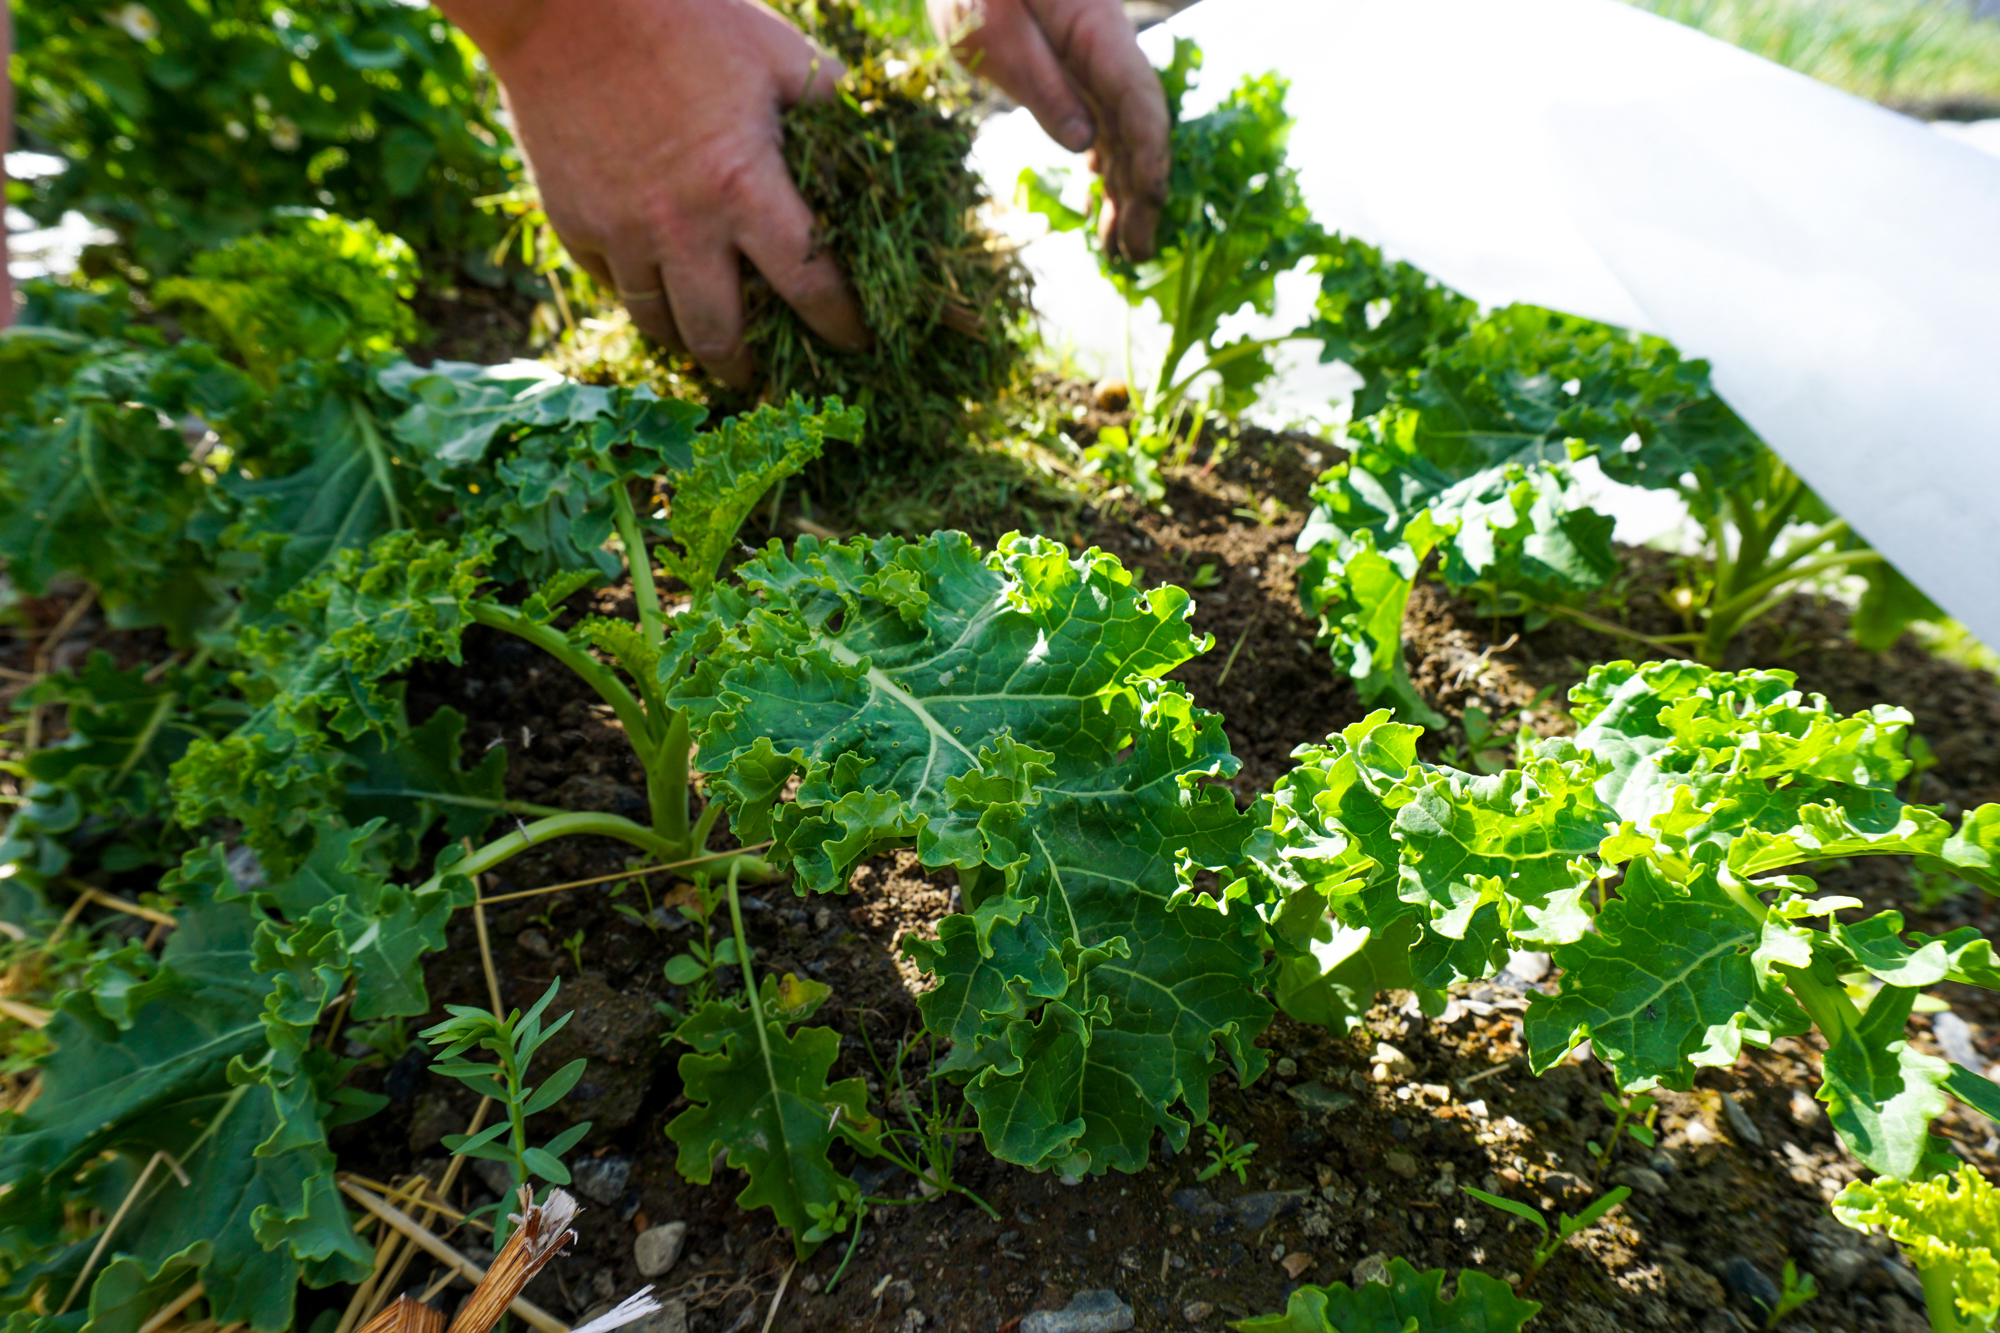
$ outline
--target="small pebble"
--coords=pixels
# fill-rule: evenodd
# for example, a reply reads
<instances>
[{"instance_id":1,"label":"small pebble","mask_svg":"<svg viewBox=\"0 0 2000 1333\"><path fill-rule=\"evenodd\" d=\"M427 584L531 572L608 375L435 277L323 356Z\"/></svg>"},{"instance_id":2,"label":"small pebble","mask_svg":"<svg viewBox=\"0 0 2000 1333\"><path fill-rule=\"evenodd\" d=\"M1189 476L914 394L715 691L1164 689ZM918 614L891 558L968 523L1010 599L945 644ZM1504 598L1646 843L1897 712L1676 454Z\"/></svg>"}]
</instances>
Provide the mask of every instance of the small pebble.
<instances>
[{"instance_id":1,"label":"small pebble","mask_svg":"<svg viewBox=\"0 0 2000 1333\"><path fill-rule=\"evenodd\" d=\"M1354 1105L1356 1099L1348 1092L1330 1089L1319 1081L1315 1080L1298 1084L1288 1089L1287 1093L1303 1111L1330 1114Z\"/></svg>"},{"instance_id":2,"label":"small pebble","mask_svg":"<svg viewBox=\"0 0 2000 1333\"><path fill-rule=\"evenodd\" d=\"M1215 1308L1210 1302L1196 1300L1183 1305L1181 1313L1184 1321L1190 1324L1198 1324L1208 1319Z\"/></svg>"},{"instance_id":3,"label":"small pebble","mask_svg":"<svg viewBox=\"0 0 2000 1333\"><path fill-rule=\"evenodd\" d=\"M1310 1194L1305 1190L1259 1192L1239 1197L1230 1204L1241 1226L1249 1230L1260 1230L1278 1217L1287 1215L1297 1210Z\"/></svg>"},{"instance_id":4,"label":"small pebble","mask_svg":"<svg viewBox=\"0 0 2000 1333\"><path fill-rule=\"evenodd\" d=\"M1721 1105L1732 1132L1741 1141L1755 1147L1764 1147L1764 1139L1761 1132L1741 1106L1731 1094L1725 1092L1720 1095Z\"/></svg>"},{"instance_id":5,"label":"small pebble","mask_svg":"<svg viewBox=\"0 0 2000 1333\"><path fill-rule=\"evenodd\" d=\"M686 1222L677 1220L650 1229L638 1236L634 1243L634 1259L641 1275L648 1278L656 1278L668 1272L681 1256L688 1228Z\"/></svg>"},{"instance_id":6,"label":"small pebble","mask_svg":"<svg viewBox=\"0 0 2000 1333\"><path fill-rule=\"evenodd\" d=\"M1378 1042L1371 1062L1378 1067L1385 1067L1392 1073L1406 1075L1414 1072L1415 1065L1400 1049L1386 1042Z\"/></svg>"},{"instance_id":7,"label":"small pebble","mask_svg":"<svg viewBox=\"0 0 2000 1333\"><path fill-rule=\"evenodd\" d=\"M1544 1189L1559 1196L1572 1195L1588 1192L1589 1187L1585 1181L1572 1173L1564 1172L1551 1172L1544 1177L1541 1183Z\"/></svg>"},{"instance_id":8,"label":"small pebble","mask_svg":"<svg viewBox=\"0 0 2000 1333\"><path fill-rule=\"evenodd\" d=\"M1660 1197L1666 1194L1668 1188L1663 1176L1650 1169L1636 1166L1626 1168L1620 1172L1617 1178L1619 1182L1628 1186L1639 1193L1654 1197Z\"/></svg>"},{"instance_id":9,"label":"small pebble","mask_svg":"<svg viewBox=\"0 0 2000 1333\"><path fill-rule=\"evenodd\" d=\"M1275 1062L1273 1067L1277 1075L1282 1078L1289 1079L1296 1077L1298 1073L1298 1065L1296 1061L1288 1057L1281 1057Z\"/></svg>"},{"instance_id":10,"label":"small pebble","mask_svg":"<svg viewBox=\"0 0 2000 1333\"><path fill-rule=\"evenodd\" d=\"M1689 1120L1683 1131L1688 1143L1697 1147L1716 1142L1717 1136L1705 1121L1697 1118Z\"/></svg>"},{"instance_id":11,"label":"small pebble","mask_svg":"<svg viewBox=\"0 0 2000 1333\"><path fill-rule=\"evenodd\" d=\"M1281 1266L1291 1280L1297 1280L1311 1267L1314 1261L1312 1255L1304 1252L1292 1252L1281 1261Z\"/></svg>"},{"instance_id":12,"label":"small pebble","mask_svg":"<svg viewBox=\"0 0 2000 1333\"><path fill-rule=\"evenodd\" d=\"M1418 1169L1415 1158L1409 1153L1399 1150L1392 1150L1385 1155L1384 1164L1395 1174L1406 1179L1414 1178Z\"/></svg>"},{"instance_id":13,"label":"small pebble","mask_svg":"<svg viewBox=\"0 0 2000 1333\"><path fill-rule=\"evenodd\" d=\"M1522 981L1531 984L1539 983L1548 976L1552 968L1552 959L1549 953L1530 951L1512 951L1509 955L1505 970Z\"/></svg>"},{"instance_id":14,"label":"small pebble","mask_svg":"<svg viewBox=\"0 0 2000 1333\"><path fill-rule=\"evenodd\" d=\"M1956 1013L1946 1010L1931 1016L1932 1032L1947 1059L1956 1064L1975 1070L1980 1069L1983 1063L1976 1046L1977 1030Z\"/></svg>"},{"instance_id":15,"label":"small pebble","mask_svg":"<svg viewBox=\"0 0 2000 1333\"><path fill-rule=\"evenodd\" d=\"M1774 1281L1746 1257L1739 1255L1729 1259L1717 1269L1717 1276L1740 1304L1745 1305L1761 1318L1768 1318L1780 1299L1780 1289Z\"/></svg>"},{"instance_id":16,"label":"small pebble","mask_svg":"<svg viewBox=\"0 0 2000 1333\"><path fill-rule=\"evenodd\" d=\"M1376 1252L1365 1257L1356 1263L1351 1271L1351 1286L1358 1288L1370 1282L1377 1282L1387 1285L1389 1281L1388 1272L1388 1258L1384 1252Z\"/></svg>"},{"instance_id":17,"label":"small pebble","mask_svg":"<svg viewBox=\"0 0 2000 1333\"><path fill-rule=\"evenodd\" d=\"M1026 1315L1019 1324L1019 1333L1124 1333L1134 1327L1134 1309L1119 1299L1116 1293L1107 1289L1079 1291L1064 1309L1059 1311L1034 1311Z\"/></svg>"},{"instance_id":18,"label":"small pebble","mask_svg":"<svg viewBox=\"0 0 2000 1333\"><path fill-rule=\"evenodd\" d=\"M1867 1273L1874 1263L1873 1256L1856 1249L1842 1248L1831 1252L1819 1267L1819 1274L1827 1290L1834 1292L1844 1291L1853 1286Z\"/></svg>"},{"instance_id":19,"label":"small pebble","mask_svg":"<svg viewBox=\"0 0 2000 1333\"><path fill-rule=\"evenodd\" d=\"M1810 1094L1802 1089L1796 1089L1791 1092L1788 1104L1788 1111L1795 1124L1807 1129L1817 1124L1823 1116L1823 1109L1820 1103Z\"/></svg>"},{"instance_id":20,"label":"small pebble","mask_svg":"<svg viewBox=\"0 0 2000 1333\"><path fill-rule=\"evenodd\" d=\"M529 929L520 932L516 937L516 943L523 951L537 958L547 959L553 956L553 948L548 938L540 931Z\"/></svg>"},{"instance_id":21,"label":"small pebble","mask_svg":"<svg viewBox=\"0 0 2000 1333\"><path fill-rule=\"evenodd\" d=\"M625 1194L633 1169L632 1158L608 1155L600 1158L585 1158L572 1168L573 1184L576 1192L601 1205L609 1206L617 1204Z\"/></svg>"},{"instance_id":22,"label":"small pebble","mask_svg":"<svg viewBox=\"0 0 2000 1333\"><path fill-rule=\"evenodd\" d=\"M639 1322L628 1326L629 1333L688 1333L688 1319L686 1303L679 1299L667 1299L662 1301L662 1308Z\"/></svg>"},{"instance_id":23,"label":"small pebble","mask_svg":"<svg viewBox=\"0 0 2000 1333\"><path fill-rule=\"evenodd\" d=\"M1208 1190L1196 1187L1189 1187L1175 1191L1171 1197L1171 1203L1180 1211L1199 1217L1227 1215L1230 1211L1229 1206L1216 1201ZM1004 1246L1011 1239L1016 1237L1016 1233L1009 1232L1002 1235L1000 1243Z\"/></svg>"}]
</instances>

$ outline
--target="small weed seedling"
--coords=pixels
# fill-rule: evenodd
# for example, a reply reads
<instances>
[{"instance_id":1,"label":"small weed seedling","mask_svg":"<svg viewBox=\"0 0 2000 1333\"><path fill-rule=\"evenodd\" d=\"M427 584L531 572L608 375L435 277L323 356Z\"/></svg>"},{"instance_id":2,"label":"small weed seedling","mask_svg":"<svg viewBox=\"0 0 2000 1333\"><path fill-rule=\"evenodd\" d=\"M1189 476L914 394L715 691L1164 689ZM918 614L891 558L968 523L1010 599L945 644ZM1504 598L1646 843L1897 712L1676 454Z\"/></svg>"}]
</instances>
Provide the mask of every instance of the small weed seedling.
<instances>
[{"instance_id":1,"label":"small weed seedling","mask_svg":"<svg viewBox=\"0 0 2000 1333\"><path fill-rule=\"evenodd\" d=\"M718 942L714 937L715 915L723 903L726 890L712 887L709 875L698 874L694 877L692 899L678 908L685 920L700 931L700 940L690 939L687 949L670 957L663 966L663 976L669 984L690 988L684 1011L692 1012L714 997L717 970L740 963L735 937L727 935Z\"/></svg>"},{"instance_id":2,"label":"small weed seedling","mask_svg":"<svg viewBox=\"0 0 2000 1333\"><path fill-rule=\"evenodd\" d=\"M1601 1147L1595 1142L1586 1143L1586 1147L1597 1163L1592 1179L1593 1187L1600 1181L1605 1170L1615 1155L1620 1135L1625 1134L1645 1147L1651 1148L1657 1142L1653 1125L1657 1117L1657 1106L1650 1094L1638 1093L1628 1098L1620 1098L1608 1092L1599 1092L1602 1103L1616 1116L1610 1133Z\"/></svg>"},{"instance_id":3,"label":"small weed seedling","mask_svg":"<svg viewBox=\"0 0 2000 1333\"><path fill-rule=\"evenodd\" d=\"M1600 1197L1577 1215L1560 1215L1556 1230L1552 1232L1547 1221L1539 1211L1525 1204L1464 1185L1464 1192L1488 1204L1529 1222L1541 1233L1542 1238L1533 1251L1529 1270L1519 1285L1526 1288L1568 1240L1595 1224L1624 1202L1632 1192L1630 1188L1621 1186Z\"/></svg>"},{"instance_id":4,"label":"small weed seedling","mask_svg":"<svg viewBox=\"0 0 2000 1333\"><path fill-rule=\"evenodd\" d=\"M1780 1299L1769 1315L1764 1325L1765 1330L1772 1329L1790 1313L1815 1297L1819 1293L1816 1284L1810 1273L1801 1277L1794 1261L1787 1259L1783 1267Z\"/></svg>"},{"instance_id":5,"label":"small weed seedling","mask_svg":"<svg viewBox=\"0 0 2000 1333\"><path fill-rule=\"evenodd\" d=\"M906 1198L863 1196L857 1187L851 1197L845 1192L830 1206L807 1205L814 1222L806 1237L817 1242L853 1230L847 1251L825 1289L830 1293L843 1275L859 1243L862 1225L870 1207L915 1204L944 1193L960 1193L996 1222L1001 1216L985 1200L952 1179L958 1138L978 1132L964 1123L968 1108L961 1106L955 1115L946 1117L937 1081L931 1081L928 1108L909 1086L903 1067L916 1052L918 1038L910 1035L900 1042L892 1061L885 1067L861 1019L863 1042L884 1084L894 1086L888 1102L892 1112L899 1108L907 1127L883 1128L874 1143L880 1153L919 1181L917 1194ZM930 1045L931 1066L937 1065L934 1037Z\"/></svg>"},{"instance_id":6,"label":"small weed seedling","mask_svg":"<svg viewBox=\"0 0 2000 1333\"><path fill-rule=\"evenodd\" d=\"M544 1029L541 1018L560 988L557 980L525 1015L515 1009L504 1020L489 1011L467 1006L446 1006L451 1017L420 1034L426 1041L447 1044L431 1067L433 1072L456 1079L476 1093L503 1103L507 1117L473 1135L447 1135L442 1142L454 1154L505 1163L512 1179L503 1199L534 1177L558 1186L570 1184L571 1175L560 1159L589 1131L590 1121L576 1124L539 1147L529 1145L526 1124L528 1118L555 1105L578 1083L587 1063L581 1057L567 1064L537 1087L527 1083L528 1069L535 1051L571 1019L567 1013ZM510 1224L504 1205L488 1205L494 1211L495 1244L504 1243ZM498 1063L491 1064L460 1058L475 1047L492 1052Z\"/></svg>"},{"instance_id":7,"label":"small weed seedling","mask_svg":"<svg viewBox=\"0 0 2000 1333\"><path fill-rule=\"evenodd\" d=\"M1240 1183L1247 1184L1247 1173L1254 1154L1259 1145L1254 1142L1242 1142L1232 1145L1230 1141L1230 1132L1226 1126L1208 1122L1203 1127L1210 1141L1208 1152L1209 1162L1197 1175L1197 1182L1206 1182L1216 1177L1226 1170L1234 1173Z\"/></svg>"}]
</instances>

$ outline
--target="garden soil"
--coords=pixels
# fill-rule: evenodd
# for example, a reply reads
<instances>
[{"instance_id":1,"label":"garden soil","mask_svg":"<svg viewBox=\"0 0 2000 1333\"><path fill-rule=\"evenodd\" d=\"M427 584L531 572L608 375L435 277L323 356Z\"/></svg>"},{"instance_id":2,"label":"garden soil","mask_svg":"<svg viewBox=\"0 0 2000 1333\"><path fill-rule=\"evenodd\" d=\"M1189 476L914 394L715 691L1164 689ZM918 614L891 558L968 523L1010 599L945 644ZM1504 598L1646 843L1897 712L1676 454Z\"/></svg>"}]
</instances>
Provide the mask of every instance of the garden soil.
<instances>
[{"instance_id":1,"label":"garden soil","mask_svg":"<svg viewBox=\"0 0 2000 1333\"><path fill-rule=\"evenodd\" d=\"M1279 1309L1298 1284L1356 1280L1392 1256L1426 1267L1526 1274L1532 1235L1461 1191L1466 1184L1569 1212L1618 1182L1634 1190L1625 1207L1569 1245L1521 1291L1547 1307L1531 1328L1559 1330L1754 1329L1788 1262L1823 1291L1784 1324L1800 1333L1901 1333L1926 1327L1915 1275L1887 1244L1832 1221L1826 1202L1855 1172L1814 1099L1818 1047L1789 1039L1663 1096L1655 1148L1621 1142L1602 1171L1585 1145L1605 1141L1607 1072L1585 1055L1536 1078L1526 1072L1520 1021L1530 991L1554 989L1543 960L1523 956L1496 980L1461 989L1435 1019L1392 992L1347 1036L1279 1019L1262 1038L1273 1069L1248 1087L1217 1077L1212 1119L1256 1146L1245 1171L1199 1181L1206 1145L1157 1154L1144 1172L1068 1182L998 1163L967 1135L953 1177L992 1209L955 1194L926 1199L913 1177L855 1162L873 1196L907 1201L873 1209L837 1284L848 1236L799 1263L766 1212L736 1208L741 1174L722 1166L712 1187L684 1181L663 1128L685 1105L661 1006L686 1000L660 970L693 933L671 909L688 891L660 877L576 888L490 908L484 924L501 999L525 1007L560 978L556 1011L575 1015L539 1057L547 1070L582 1054L587 1076L545 1122L588 1117L594 1126L575 1154L581 1238L526 1294L575 1323L641 1285L633 1242L650 1227L685 1222L685 1252L655 1283L670 1303L646 1333L739 1333L764 1329L1009 1333L1029 1311L1062 1309L1080 1292L1107 1288L1132 1307L1137 1330L1220 1329L1227 1320ZM1225 724L1243 769L1229 784L1245 804L1287 769L1289 750L1365 715L1350 684L1334 674L1294 596L1294 542L1329 445L1304 436L1249 434L1220 463L1205 455L1173 473L1163 510L1112 501L1064 515L1054 536L1115 554L1149 580L1197 584L1194 624L1215 646L1176 674ZM932 931L955 897L950 874L924 872L906 851L865 863L845 896L803 901L778 884L744 898L760 968L815 977L833 987L823 1020L843 1034L833 1077L863 1077L879 1114L908 1100L961 1106L949 1084L931 1084L914 998L923 984L896 946ZM409 693L417 717L447 703L469 716L468 754L505 743L510 797L642 815L642 780L613 718L571 675L515 640L472 630L461 669L418 672ZM2000 688L1990 676L1930 656L1908 640L1880 656L1851 648L1839 608L1799 598L1757 629L1742 660L1786 667L1845 710L1888 701L1909 707L1936 760L1911 795L1955 812L2000 798ZM1468 705L1550 735L1568 728L1561 692L1593 662L1632 654L1635 646L1559 621L1529 633L1424 586L1409 609L1410 674L1434 705L1456 720ZM378 1182L446 1172L442 1135L467 1129L477 1101L412 1053L357 1080L391 1099L384 1113L335 1133L341 1168ZM1992 899L1963 894L1926 906L1906 864L1878 858L1822 875L1822 886L1903 911L1919 929L1995 928ZM572 839L515 859L483 884L489 896L617 872L632 863L611 843ZM1957 1014L1915 1017L1912 1041L1982 1067L2000 1057L2000 1010L1943 987ZM425 971L434 1005L490 1003L476 921L463 913ZM111 635L91 612L59 643L13 637L3 663L17 672L72 662L98 642L135 659L161 651L145 636ZM1633 551L1617 611L1639 630L1673 632L1671 560ZM1954 1110L1937 1127L1989 1174L2000 1167L1989 1125ZM576 597L571 612L631 613L628 589ZM463 1171L452 1201L469 1208L492 1200L493 1182ZM776 514L779 532L816 524L802 493ZM1435 759L1466 741L1457 723L1425 739ZM66 609L55 597L24 609L46 631ZM300 1327L344 1298L307 1292ZM420 1259L402 1281L421 1288L437 1275ZM448 1310L465 1292L461 1282L435 1297ZM451 1239L483 1259L476 1233Z\"/></svg>"}]
</instances>

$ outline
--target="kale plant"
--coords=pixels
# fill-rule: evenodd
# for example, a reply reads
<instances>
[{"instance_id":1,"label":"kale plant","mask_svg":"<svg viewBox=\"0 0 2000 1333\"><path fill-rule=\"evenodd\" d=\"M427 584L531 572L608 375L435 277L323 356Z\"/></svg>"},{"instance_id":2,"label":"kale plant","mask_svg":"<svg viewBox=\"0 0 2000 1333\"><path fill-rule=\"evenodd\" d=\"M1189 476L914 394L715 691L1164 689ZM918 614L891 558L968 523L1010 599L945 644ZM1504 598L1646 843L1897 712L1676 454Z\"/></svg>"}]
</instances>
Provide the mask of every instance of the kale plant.
<instances>
[{"instance_id":1,"label":"kale plant","mask_svg":"<svg viewBox=\"0 0 2000 1333\"><path fill-rule=\"evenodd\" d=\"M1389 700L1406 716L1436 727L1444 721L1416 694L1403 660L1402 621L1410 592L1427 567L1449 588L1472 596L1483 615L1522 616L1531 629L1555 615L1719 667L1743 630L1810 579L1853 573L1868 581L1853 627L1863 647L1886 648L1911 620L1937 615L1936 608L1833 515L1713 392L1704 363L1684 360L1667 342L1534 307L1514 306L1484 314L1404 263L1388 264L1369 247L1345 240L1323 265L1319 322L1327 357L1347 360L1366 375L1349 432L1350 456L1322 476L1301 538L1300 597L1340 667L1355 679L1364 701ZM1582 609L1619 571L1610 518L1588 506L1575 467L1588 457L1612 480L1677 494L1708 536L1704 561L1692 563L1672 602L1689 627L1685 632L1647 636Z\"/></svg>"},{"instance_id":2,"label":"kale plant","mask_svg":"<svg viewBox=\"0 0 2000 1333\"><path fill-rule=\"evenodd\" d=\"M1105 253L1091 224L1102 201L1101 186L1094 186L1090 208L1079 213L1060 202L1058 183L1023 173L1023 197L1058 230L1084 230L1106 273L1133 307L1151 301L1170 330L1168 348L1142 395L1134 383L1135 437L1115 440L1131 457L1100 453L1093 459L1150 500L1159 498L1153 468L1170 449L1191 444L1203 413L1212 411L1232 420L1254 402L1258 388L1274 371L1269 349L1286 338L1218 340L1221 321L1246 309L1271 314L1277 277L1325 250L1330 240L1311 218L1285 154L1291 121L1283 108L1287 84L1274 74L1247 79L1214 110L1197 118L1183 115L1183 103L1202 61L1193 42L1177 38L1173 60L1161 74L1170 112L1172 164L1165 206L1158 221L1156 258L1137 263ZM1216 389L1199 403L1191 396L1198 380L1214 374Z\"/></svg>"},{"instance_id":3,"label":"kale plant","mask_svg":"<svg viewBox=\"0 0 2000 1333\"><path fill-rule=\"evenodd\" d=\"M1909 771L1907 712L1884 705L1844 718L1781 672L1720 673L1692 662L1600 665L1570 694L1580 733L1542 742L1522 768L1480 777L1415 761L1417 728L1392 722L1386 709L1299 753L1301 763L1259 807L1251 870L1226 896L1256 905L1277 948L1279 1002L1296 1017L1348 1026L1381 986L1409 986L1437 1004L1450 983L1492 975L1512 948L1550 950L1562 974L1558 993L1531 997L1524 1028L1533 1069L1548 1069L1586 1039L1625 1092L1689 1087L1699 1068L1732 1064L1742 1047L1815 1030L1827 1045L1818 1096L1845 1146L1870 1169L1897 1178L1926 1178L1947 1158L1929 1126L1953 1097L1985 1116L2000 1119L2000 1091L1976 1074L1911 1048L1903 1027L1920 993L1945 980L2000 990L1992 944L1971 927L1934 937L1907 930L1893 910L1854 919L1857 899L1815 895L1812 867L1861 856L1899 856L2000 893L2000 806L1980 806L1954 826L1935 810L1901 801L1894 788Z\"/></svg>"},{"instance_id":4,"label":"kale plant","mask_svg":"<svg viewBox=\"0 0 2000 1333\"><path fill-rule=\"evenodd\" d=\"M75 208L112 226L128 259L155 279L179 271L193 253L254 231L280 206L321 207L372 220L425 251L481 256L499 236L499 224L475 205L476 198L504 190L516 162L509 136L493 114L498 96L469 43L433 11L386 0L212 0L152 0L109 8L76 0L50 0L15 15L15 82L21 98L20 127L27 145L61 155L66 169L38 186L22 206L46 224Z\"/></svg>"}]
</instances>

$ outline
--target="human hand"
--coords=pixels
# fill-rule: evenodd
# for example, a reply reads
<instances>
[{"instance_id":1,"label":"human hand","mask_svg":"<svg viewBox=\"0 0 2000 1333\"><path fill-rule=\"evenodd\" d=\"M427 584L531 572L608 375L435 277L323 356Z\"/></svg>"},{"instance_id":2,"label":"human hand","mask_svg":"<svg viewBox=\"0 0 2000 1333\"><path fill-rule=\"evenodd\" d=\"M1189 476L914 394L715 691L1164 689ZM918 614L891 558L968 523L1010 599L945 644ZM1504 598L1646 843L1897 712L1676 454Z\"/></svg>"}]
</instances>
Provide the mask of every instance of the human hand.
<instances>
[{"instance_id":1,"label":"human hand","mask_svg":"<svg viewBox=\"0 0 2000 1333\"><path fill-rule=\"evenodd\" d=\"M818 335L845 351L870 344L863 317L834 260L815 251L813 219L781 156L781 114L800 99L828 95L845 70L776 13L751 0L457 0L443 7L482 48L500 80L549 218L575 261L619 293L638 328L672 350L689 352L719 379L741 390L753 387L753 368L745 344L740 260L747 257Z\"/></svg>"},{"instance_id":2,"label":"human hand","mask_svg":"<svg viewBox=\"0 0 2000 1333\"><path fill-rule=\"evenodd\" d=\"M1090 151L1090 167L1104 178L1106 205L1100 226L1106 252L1139 261L1153 255L1155 225L1165 199L1169 167L1168 114L1160 80L1136 44L1136 32L1117 0L926 0L933 27L971 71L989 79L1028 110L1054 140L1072 152Z\"/></svg>"}]
</instances>

